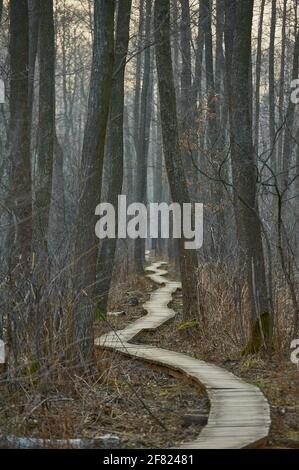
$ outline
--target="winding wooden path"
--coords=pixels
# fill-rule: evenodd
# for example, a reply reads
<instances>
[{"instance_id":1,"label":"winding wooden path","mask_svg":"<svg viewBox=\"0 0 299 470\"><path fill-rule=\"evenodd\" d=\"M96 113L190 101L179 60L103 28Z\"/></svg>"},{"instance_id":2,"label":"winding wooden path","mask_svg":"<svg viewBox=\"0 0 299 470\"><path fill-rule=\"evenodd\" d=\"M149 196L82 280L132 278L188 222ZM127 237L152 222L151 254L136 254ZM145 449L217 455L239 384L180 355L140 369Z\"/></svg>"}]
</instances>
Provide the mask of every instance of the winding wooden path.
<instances>
[{"instance_id":1,"label":"winding wooden path","mask_svg":"<svg viewBox=\"0 0 299 470\"><path fill-rule=\"evenodd\" d=\"M157 262L147 268L149 278L161 287L152 293L149 301L143 305L148 314L132 323L123 330L109 333L95 339L95 345L104 349L114 350L126 355L140 359L161 367L171 375L181 375L206 389L210 400L210 411L208 423L197 438L191 442L184 442L176 448L184 449L233 449L249 447L258 447L266 441L270 425L270 410L266 399L258 387L249 384L225 370L216 366L180 353L145 345L135 345L130 342L140 331L156 329L168 320L175 316L175 312L168 307L173 293L182 286L179 282L173 282L164 277L168 272L161 267L167 263Z\"/></svg>"}]
</instances>

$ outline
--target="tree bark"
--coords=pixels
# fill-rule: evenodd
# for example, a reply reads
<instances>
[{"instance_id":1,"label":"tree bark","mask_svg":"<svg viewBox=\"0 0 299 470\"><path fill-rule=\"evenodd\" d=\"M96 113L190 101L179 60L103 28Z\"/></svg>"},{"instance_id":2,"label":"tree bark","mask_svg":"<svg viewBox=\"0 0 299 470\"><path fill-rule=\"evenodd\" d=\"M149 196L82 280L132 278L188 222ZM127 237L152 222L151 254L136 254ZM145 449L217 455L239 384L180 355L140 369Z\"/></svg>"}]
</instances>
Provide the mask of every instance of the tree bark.
<instances>
[{"instance_id":1,"label":"tree bark","mask_svg":"<svg viewBox=\"0 0 299 470\"><path fill-rule=\"evenodd\" d=\"M272 164L272 168L275 175L277 172L277 168L275 140L276 135L275 116L275 44L276 22L276 0L272 0L271 28L270 33L269 58L269 122L270 144L271 160Z\"/></svg>"},{"instance_id":2,"label":"tree bark","mask_svg":"<svg viewBox=\"0 0 299 470\"><path fill-rule=\"evenodd\" d=\"M107 139L109 140L108 147L108 189L107 202L111 203L115 209L116 222L118 219L118 195L122 194L123 180L124 142L123 124L124 126L124 80L126 60L128 47L131 6L131 0L121 0L118 4L117 24L115 50L114 75L113 80L109 119ZM100 312L106 314L109 294L113 270L117 241L115 238L103 240L100 252L99 261L99 284L98 291Z\"/></svg>"},{"instance_id":3,"label":"tree bark","mask_svg":"<svg viewBox=\"0 0 299 470\"><path fill-rule=\"evenodd\" d=\"M9 46L10 60L10 102L9 141L10 178L8 204L12 217L9 237L10 241L9 248L11 249L10 266L14 268L17 262L23 263L25 272L29 273L31 265L30 261L32 244L32 200L31 177L30 146L30 136L28 98L29 41L28 6L26 0L10 0L10 42Z\"/></svg>"},{"instance_id":4,"label":"tree bark","mask_svg":"<svg viewBox=\"0 0 299 470\"><path fill-rule=\"evenodd\" d=\"M36 62L38 47L39 26L40 14L40 0L28 0L29 22L29 92L28 90L29 98L29 121L32 125L32 116L34 96L34 82L35 76Z\"/></svg>"},{"instance_id":5,"label":"tree bark","mask_svg":"<svg viewBox=\"0 0 299 470\"><path fill-rule=\"evenodd\" d=\"M203 11L203 2L200 0L198 16L197 32L196 45L195 67L194 74L194 78L192 86L193 98L193 102L196 103L201 98L202 90L202 67L204 46L203 16L204 18Z\"/></svg>"},{"instance_id":6,"label":"tree bark","mask_svg":"<svg viewBox=\"0 0 299 470\"><path fill-rule=\"evenodd\" d=\"M149 146L150 125L151 117L151 94L152 81L151 78L151 49L147 47L144 54L144 69L141 96L140 119L139 133L137 155L136 191L136 202L145 204L147 201L147 161ZM139 238L135 240L134 251L134 261L136 272L139 274L143 274L144 270L145 254L145 239ZM151 0L146 0L145 23L145 37L147 41L150 37L152 2Z\"/></svg>"},{"instance_id":7,"label":"tree bark","mask_svg":"<svg viewBox=\"0 0 299 470\"><path fill-rule=\"evenodd\" d=\"M243 1L236 0L235 7L236 26L233 43L233 67L231 67L230 102L231 144L231 150L233 181L236 205L236 216L239 241L244 254L248 285L252 324L251 333L251 340L248 346L248 351L252 352L259 349L262 345L262 338L269 339L270 330L269 326L270 320L269 315L268 297L262 239L256 188L257 170L252 137L251 88L251 38L253 11L253 0L248 0L245 5ZM231 15L229 6L225 14ZM262 325L263 332L258 331ZM232 52L227 50L227 54Z\"/></svg>"},{"instance_id":8,"label":"tree bark","mask_svg":"<svg viewBox=\"0 0 299 470\"><path fill-rule=\"evenodd\" d=\"M35 177L34 220L34 246L37 256L37 270L39 278L41 265L45 266L48 249L48 228L51 198L54 144L55 138L55 46L54 23L53 0L44 0L40 9L38 51L39 67L39 108L37 146L37 153Z\"/></svg>"},{"instance_id":9,"label":"tree bark","mask_svg":"<svg viewBox=\"0 0 299 470\"><path fill-rule=\"evenodd\" d=\"M220 113L219 98L216 94L213 53L212 28L212 17L210 0L203 0L205 44L206 83L207 89L207 144L206 157L209 160L217 178L219 177L219 169L221 162L220 156L222 152L220 134ZM216 234L215 240L211 240L211 251L212 257L216 260L223 257L225 251L223 234L225 223L223 208L223 183L215 181L214 183L210 182L210 202L214 209L215 216L211 214L211 222L214 226L212 231ZM219 20L217 31L219 36Z\"/></svg>"},{"instance_id":10,"label":"tree bark","mask_svg":"<svg viewBox=\"0 0 299 470\"><path fill-rule=\"evenodd\" d=\"M140 118L140 105L141 83L141 74L142 60L142 56L141 52L138 52L136 60L135 88L134 101L134 105L133 103L134 109L134 137L135 151L137 156L139 142ZM140 0L139 7L139 22L138 29L137 48L141 50L142 42L142 37L144 17L144 0Z\"/></svg>"},{"instance_id":11,"label":"tree bark","mask_svg":"<svg viewBox=\"0 0 299 470\"><path fill-rule=\"evenodd\" d=\"M285 130L283 150L282 168L281 169L282 173L281 178L282 182L281 187L282 194L284 199L286 200L289 183L289 174L293 149L294 137L295 108L296 106L294 102L293 103L290 96L286 113L285 122ZM296 33L293 57L292 80L298 79L299 65L299 30Z\"/></svg>"},{"instance_id":12,"label":"tree bark","mask_svg":"<svg viewBox=\"0 0 299 470\"><path fill-rule=\"evenodd\" d=\"M191 26L190 9L189 0L181 1L182 14L181 21L181 48L182 58L181 81L181 93L180 100L181 104L182 120L182 132L186 132L190 126L191 116L192 109L189 107L193 105L191 99L192 83L191 53L191 43L192 39L191 32Z\"/></svg>"},{"instance_id":13,"label":"tree bark","mask_svg":"<svg viewBox=\"0 0 299 470\"><path fill-rule=\"evenodd\" d=\"M287 41L286 32L287 6L287 0L284 0L283 3L282 26L281 33L281 59L280 63L279 98L279 125L280 131L278 143L278 155L281 160L283 146L283 129L280 128L283 127L284 113L284 109L285 83L285 69L286 47L286 39ZM280 166L281 162L278 161L278 165Z\"/></svg>"},{"instance_id":14,"label":"tree bark","mask_svg":"<svg viewBox=\"0 0 299 470\"><path fill-rule=\"evenodd\" d=\"M192 39L190 9L189 0L181 1L182 16L181 14L181 49L182 61L180 87L180 116L181 114L180 124L181 142L186 179L191 200L194 201L197 199L197 187L198 183L197 172L193 162L196 161L197 142L198 144L196 129L198 124L196 121L196 100L194 100L194 95L199 88L192 89L192 72L191 49Z\"/></svg>"},{"instance_id":15,"label":"tree bark","mask_svg":"<svg viewBox=\"0 0 299 470\"><path fill-rule=\"evenodd\" d=\"M172 201L178 203L182 206L183 203L190 203L190 199L185 178L179 142L179 138L176 105L176 99L172 63L170 41L170 25L169 0L156 0L155 5L155 27L156 59L158 78L159 95L164 154L168 178L170 186ZM196 272L198 264L196 251L184 249L184 240L182 237L179 242L181 280L182 278L183 304L184 314L186 318L198 318L197 279Z\"/></svg>"},{"instance_id":16,"label":"tree bark","mask_svg":"<svg viewBox=\"0 0 299 470\"><path fill-rule=\"evenodd\" d=\"M131 163L134 168L133 175L133 194L131 194L130 202L136 201L138 187L137 178L137 162L139 150L140 129L141 121L141 95L142 73L141 75L143 60L143 56L144 56L141 52L143 42L144 20L144 14L145 16L144 7L145 3L144 0L140 0L139 5L139 19L138 28L137 47L138 51L136 61L135 88L133 108L134 110L134 117L133 115L134 123L133 133L135 152L135 158ZM134 266L134 270L136 269L135 264L135 247L136 241L132 239L132 263ZM139 270L142 270L143 266L139 266Z\"/></svg>"},{"instance_id":17,"label":"tree bark","mask_svg":"<svg viewBox=\"0 0 299 470\"><path fill-rule=\"evenodd\" d=\"M96 283L98 244L95 234L95 209L100 200L104 150L111 93L114 56L114 1L95 0L94 21L95 19L92 68L88 106L88 111L83 143L81 167L82 185L80 193L76 238L75 243L75 260L74 285L77 296L74 308L73 331L74 342L77 358L83 364L93 359L93 328L95 307L94 302Z\"/></svg>"},{"instance_id":18,"label":"tree bark","mask_svg":"<svg viewBox=\"0 0 299 470\"><path fill-rule=\"evenodd\" d=\"M255 126L254 141L255 151L258 156L259 154L259 143L260 109L260 91L261 71L262 47L263 25L264 19L265 1L267 0L262 0L261 4L260 13L259 25L258 32L258 38L256 58L256 76L255 99L255 122L254 120Z\"/></svg>"}]
</instances>

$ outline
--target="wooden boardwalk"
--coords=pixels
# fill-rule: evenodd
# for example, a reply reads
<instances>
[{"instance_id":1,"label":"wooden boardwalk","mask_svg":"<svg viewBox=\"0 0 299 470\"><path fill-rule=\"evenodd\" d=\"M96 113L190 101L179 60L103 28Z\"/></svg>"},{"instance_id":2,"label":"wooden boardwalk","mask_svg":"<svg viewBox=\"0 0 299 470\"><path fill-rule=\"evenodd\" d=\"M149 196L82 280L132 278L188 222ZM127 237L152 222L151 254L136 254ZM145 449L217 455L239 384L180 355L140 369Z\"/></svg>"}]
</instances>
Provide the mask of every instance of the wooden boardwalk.
<instances>
[{"instance_id":1,"label":"wooden boardwalk","mask_svg":"<svg viewBox=\"0 0 299 470\"><path fill-rule=\"evenodd\" d=\"M107 334L95 339L95 346L117 351L123 354L140 359L161 367L172 376L179 374L201 386L207 390L211 405L208 423L197 438L190 442L184 442L176 448L185 449L233 449L259 446L264 443L268 435L270 424L270 412L268 403L259 388L245 382L231 373L221 368L179 353L145 345L135 345L130 342L135 336L143 330L152 330L157 328L168 320L175 316L175 312L168 307L174 292L181 287L181 283L169 281L164 277L168 272L161 267L166 263L154 263L147 269L149 278L161 287L153 292L149 301L143 305L148 314L121 330Z\"/></svg>"}]
</instances>

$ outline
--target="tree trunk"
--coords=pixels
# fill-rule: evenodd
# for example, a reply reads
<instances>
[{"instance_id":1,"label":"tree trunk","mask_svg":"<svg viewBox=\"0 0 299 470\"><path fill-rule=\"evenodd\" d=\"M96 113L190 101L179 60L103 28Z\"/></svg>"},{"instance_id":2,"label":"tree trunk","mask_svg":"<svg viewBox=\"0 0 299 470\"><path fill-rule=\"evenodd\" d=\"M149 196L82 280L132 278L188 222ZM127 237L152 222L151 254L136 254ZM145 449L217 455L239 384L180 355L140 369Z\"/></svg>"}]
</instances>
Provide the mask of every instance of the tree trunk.
<instances>
[{"instance_id":1,"label":"tree trunk","mask_svg":"<svg viewBox=\"0 0 299 470\"><path fill-rule=\"evenodd\" d=\"M179 39L180 26L179 23L179 0L171 0L171 22L173 26L172 42L171 42L173 62L174 75L174 79L177 101L179 104L181 101L181 91L180 82L179 77L180 79L181 69L180 58L182 51L180 50Z\"/></svg>"},{"instance_id":2,"label":"tree trunk","mask_svg":"<svg viewBox=\"0 0 299 470\"><path fill-rule=\"evenodd\" d=\"M276 147L275 139L276 141L275 110L275 44L276 22L276 0L272 0L271 28L270 33L269 58L269 122L270 144L271 159L272 165L272 169L275 175L277 172L276 151Z\"/></svg>"},{"instance_id":3,"label":"tree trunk","mask_svg":"<svg viewBox=\"0 0 299 470\"><path fill-rule=\"evenodd\" d=\"M133 105L134 109L134 141L136 156L138 152L139 141L140 121L140 105L141 83L141 73L142 59L142 55L140 51L138 51L136 62L135 86L134 103ZM141 50L142 42L142 37L144 17L144 0L140 0L139 7L139 25L137 43L137 48Z\"/></svg>"},{"instance_id":4,"label":"tree trunk","mask_svg":"<svg viewBox=\"0 0 299 470\"><path fill-rule=\"evenodd\" d=\"M144 54L144 70L141 97L139 137L138 141L137 158L136 191L136 202L146 204L147 200L147 161L149 145L149 141L151 114L151 94L152 81L151 78L151 49L147 47ZM145 254L145 239L139 238L135 240L134 255L134 261L136 272L139 274L143 274L144 270ZM146 0L145 36L146 40L150 39L152 0Z\"/></svg>"},{"instance_id":5,"label":"tree trunk","mask_svg":"<svg viewBox=\"0 0 299 470\"><path fill-rule=\"evenodd\" d=\"M36 61L38 46L39 25L40 15L40 0L28 0L29 20L29 92L28 90L29 98L29 123L32 124L32 116L34 96L34 82L36 65Z\"/></svg>"},{"instance_id":6,"label":"tree trunk","mask_svg":"<svg viewBox=\"0 0 299 470\"><path fill-rule=\"evenodd\" d=\"M202 95L203 64L204 48L204 15L203 2L200 0L197 24L196 54L195 59L194 79L192 85L192 101L195 107L194 122L194 140L196 145L197 151L193 153L194 157L199 167L204 168L203 161L202 162L204 156L203 152L205 145L205 133L202 131L203 127L202 122L203 118ZM197 172L196 179L196 185L194 197L195 201L199 201L203 202L205 197L205 192L204 177L197 169L193 168L193 172Z\"/></svg>"},{"instance_id":7,"label":"tree trunk","mask_svg":"<svg viewBox=\"0 0 299 470\"><path fill-rule=\"evenodd\" d=\"M191 200L195 202L197 195L197 183L198 185L197 171L193 162L196 161L197 139L196 129L198 125L196 121L196 100L194 100L195 89L192 88L192 73L191 50L192 39L191 26L190 9L189 0L181 2L182 11L181 26L181 44L182 66L181 70L180 111L181 116L180 127L182 150L183 154L182 156L185 168L185 173Z\"/></svg>"},{"instance_id":8,"label":"tree trunk","mask_svg":"<svg viewBox=\"0 0 299 470\"><path fill-rule=\"evenodd\" d=\"M51 262L51 276L56 274L64 266L67 261L67 246L65 234L66 232L65 207L65 194L64 167L64 155L62 147L58 139L55 128L54 141L54 150L53 169L51 199L51 205L50 205L48 238L49 244L49 255Z\"/></svg>"},{"instance_id":9,"label":"tree trunk","mask_svg":"<svg viewBox=\"0 0 299 470\"><path fill-rule=\"evenodd\" d=\"M255 151L258 156L259 154L259 142L260 108L260 89L261 73L262 45L263 25L264 19L265 1L267 0L262 0L261 4L260 13L259 25L258 32L258 38L256 58L256 80L255 103L255 118L254 125L255 123L254 143Z\"/></svg>"},{"instance_id":10,"label":"tree trunk","mask_svg":"<svg viewBox=\"0 0 299 470\"><path fill-rule=\"evenodd\" d=\"M280 63L279 98L279 125L280 131L278 143L278 156L281 161L283 146L283 132L284 108L285 84L285 69L286 47L286 39L287 41L286 32L287 6L287 0L284 0L283 3L282 26L281 33L281 59ZM280 167L281 162L278 160L278 164Z\"/></svg>"},{"instance_id":11,"label":"tree trunk","mask_svg":"<svg viewBox=\"0 0 299 470\"><path fill-rule=\"evenodd\" d=\"M235 7L236 27L234 36L233 53L233 67L231 67L230 106L231 138L231 149L233 180L236 205L236 216L238 228L238 237L244 254L249 292L249 298L252 318L251 339L247 351L253 352L259 349L263 344L263 337L267 341L270 335L268 298L260 220L259 216L256 186L256 162L252 140L251 85L251 39L253 8L253 0L249 0L245 3L236 0ZM231 15L229 6L225 14ZM227 54L232 52L226 50ZM259 331L261 326L263 331Z\"/></svg>"},{"instance_id":12,"label":"tree trunk","mask_svg":"<svg viewBox=\"0 0 299 470\"><path fill-rule=\"evenodd\" d=\"M292 154L293 148L294 136L294 132L295 110L296 104L292 101L290 95L285 119L285 132L283 150L282 166L282 170L281 181L282 179L281 189L284 200L287 198L287 194L289 183L289 174L291 163ZM294 48L293 59L292 80L298 79L299 63L299 31L297 31L295 39L295 44Z\"/></svg>"},{"instance_id":13,"label":"tree trunk","mask_svg":"<svg viewBox=\"0 0 299 470\"><path fill-rule=\"evenodd\" d=\"M181 104L182 120L182 132L186 132L190 126L192 109L190 109L192 103L191 99L192 83L191 56L191 43L192 39L191 32L191 26L190 11L189 0L181 1L182 14L181 23L181 50L182 58L181 81L181 93L180 100Z\"/></svg>"},{"instance_id":14,"label":"tree trunk","mask_svg":"<svg viewBox=\"0 0 299 470\"><path fill-rule=\"evenodd\" d=\"M55 128L55 46L53 0L44 0L40 9L38 51L39 67L39 106L37 155L35 177L34 220L34 249L37 255L37 262L36 271L40 282L41 268L45 268L48 251L48 228L51 197L54 146Z\"/></svg>"},{"instance_id":15,"label":"tree trunk","mask_svg":"<svg viewBox=\"0 0 299 470\"><path fill-rule=\"evenodd\" d=\"M202 90L202 68L204 45L203 16L203 3L204 2L200 1L200 6L198 16L196 46L195 69L194 74L194 78L192 86L193 98L194 104L201 98Z\"/></svg>"},{"instance_id":16,"label":"tree trunk","mask_svg":"<svg viewBox=\"0 0 299 470\"><path fill-rule=\"evenodd\" d=\"M134 122L133 134L135 151L135 159L131 163L134 168L133 173L133 194L131 194L130 202L135 202L136 200L138 187L137 178L137 162L139 150L140 128L141 122L140 115L141 111L140 107L141 103L141 73L143 61L143 54L141 53L142 43L143 45L142 39L144 28L144 0L140 0L139 5L139 20L138 27L137 48L138 52L136 62L135 87L133 108L134 112L133 118ZM134 270L136 269L135 262L135 249L136 241L132 239L132 259L134 266ZM139 266L140 272L143 268L143 266Z\"/></svg>"},{"instance_id":17,"label":"tree trunk","mask_svg":"<svg viewBox=\"0 0 299 470\"><path fill-rule=\"evenodd\" d=\"M221 161L220 157L222 149L220 146L221 142L220 135L220 108L216 94L214 69L213 58L212 25L212 21L210 0L202 0L203 4L205 43L206 83L207 87L207 144L206 157L209 161L211 166L214 170L214 177L218 178ZM225 222L223 208L223 184L214 180L213 184L210 180L210 202L214 209L215 216L211 214L211 221L216 237L214 241L212 239L211 247L212 257L216 260L225 254L223 231L225 230ZM219 35L219 20L218 22L217 34Z\"/></svg>"},{"instance_id":18,"label":"tree trunk","mask_svg":"<svg viewBox=\"0 0 299 470\"><path fill-rule=\"evenodd\" d=\"M10 107L9 140L10 182L9 188L8 205L12 217L9 237L10 241L10 265L12 269L17 263L22 262L25 272L29 273L31 265L32 231L32 201L31 178L30 145L30 129L29 124L28 93L29 47L28 0L10 0L10 42L9 46L10 58Z\"/></svg>"},{"instance_id":19,"label":"tree trunk","mask_svg":"<svg viewBox=\"0 0 299 470\"><path fill-rule=\"evenodd\" d=\"M114 42L113 38L114 30L114 1L95 0L94 20L95 18L92 67L87 118L82 153L81 169L82 185L80 193L76 238L75 243L75 260L74 285L77 295L73 321L74 341L77 357L81 363L92 361L94 349L93 345L94 299L96 280L98 245L95 234L95 209L100 200L105 141L111 93L114 55Z\"/></svg>"},{"instance_id":20,"label":"tree trunk","mask_svg":"<svg viewBox=\"0 0 299 470\"><path fill-rule=\"evenodd\" d=\"M179 138L176 105L176 99L173 74L170 41L169 0L156 0L155 5L155 27L156 59L158 78L163 145L166 166L171 193L172 201L178 203L182 206L183 203L190 203L190 199L185 178L179 142ZM186 318L198 318L197 282L197 271L198 264L196 251L184 249L184 240L182 237L179 242L180 258L180 265L183 295L183 303L184 313Z\"/></svg>"},{"instance_id":21,"label":"tree trunk","mask_svg":"<svg viewBox=\"0 0 299 470\"><path fill-rule=\"evenodd\" d=\"M108 168L108 189L107 202L111 203L115 209L115 215L117 221L118 219L118 195L122 194L123 177L124 137L123 133L124 115L124 83L125 67L128 47L131 5L131 0L121 0L118 4L117 24L115 52L114 72L107 139L108 138L108 156L109 161ZM99 285L98 290L100 311L105 314L107 311L108 298L110 289L114 263L117 240L106 238L102 243L99 259Z\"/></svg>"}]
</instances>

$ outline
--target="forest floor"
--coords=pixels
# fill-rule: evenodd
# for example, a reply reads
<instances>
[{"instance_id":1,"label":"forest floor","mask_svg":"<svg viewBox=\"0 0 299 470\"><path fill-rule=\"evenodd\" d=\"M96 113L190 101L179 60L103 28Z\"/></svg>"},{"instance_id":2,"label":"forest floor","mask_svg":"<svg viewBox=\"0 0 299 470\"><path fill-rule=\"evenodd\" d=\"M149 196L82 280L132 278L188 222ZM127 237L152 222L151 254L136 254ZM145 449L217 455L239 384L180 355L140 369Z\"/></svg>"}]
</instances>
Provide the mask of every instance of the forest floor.
<instances>
[{"instance_id":1,"label":"forest floor","mask_svg":"<svg viewBox=\"0 0 299 470\"><path fill-rule=\"evenodd\" d=\"M59 379L49 385L46 390L32 377L26 381L21 380L19 386L8 387L6 383L0 383L0 435L13 435L19 437L30 437L46 439L65 439L82 438L95 439L108 434L116 436L120 439L120 448L163 448L172 447L181 442L191 440L200 433L209 412L209 401L205 393L193 386L182 381L156 371L139 361L126 358L112 352L96 351L98 373L91 377L81 377L72 373L61 365L57 375ZM109 307L109 311L122 311L126 314L115 317L109 315L107 320L98 321L96 325L96 335L100 335L112 329L120 329L145 313L142 306L153 290L153 286L148 279L136 278L116 288L113 302ZM198 422L194 421L194 412L202 419Z\"/></svg>"},{"instance_id":2,"label":"forest floor","mask_svg":"<svg viewBox=\"0 0 299 470\"><path fill-rule=\"evenodd\" d=\"M81 377L70 373L66 367L61 366L58 374L59 380L52 384L46 391L32 379L12 388L0 382L0 434L55 439L88 438L95 439L108 434L120 437L120 448L166 448L194 438L199 434L209 413L209 401L205 393L180 379L176 379L150 368L148 364L113 353L98 350L96 354L97 362L97 372L92 378ZM202 338L197 325L191 323L191 328L181 328L184 323L182 313L182 295L179 290L174 296L171 307L177 312L177 316L154 331L141 333L134 339L134 343L148 344L183 353L218 365L231 371L248 382L260 387L270 403L272 423L267 448L299 448L299 372L286 355L273 355L272 361L260 355L242 357L235 346L229 352L208 336ZM109 308L110 312L124 312L118 316L109 315L106 320L98 320L96 324L96 337L112 330L118 330L145 314L142 306L149 298L155 287L147 278L128 278L125 283L116 284ZM170 268L168 278L177 279L176 273Z\"/></svg>"},{"instance_id":3,"label":"forest floor","mask_svg":"<svg viewBox=\"0 0 299 470\"><path fill-rule=\"evenodd\" d=\"M150 344L159 344L160 348L170 349L187 354L198 359L213 363L230 371L248 382L259 387L267 398L270 405L272 424L266 448L299 448L299 372L295 365L291 363L289 357L285 354L275 355L270 360L262 355L254 355L243 357L232 348L232 354L224 354L220 352L220 348L215 345L214 338L210 345L208 335L203 342L199 337L199 327L191 324L191 328L182 329L183 322L182 309L182 295L178 291L174 296L171 307L177 312L176 317L153 332L143 332L136 338L135 343Z\"/></svg>"}]
</instances>

